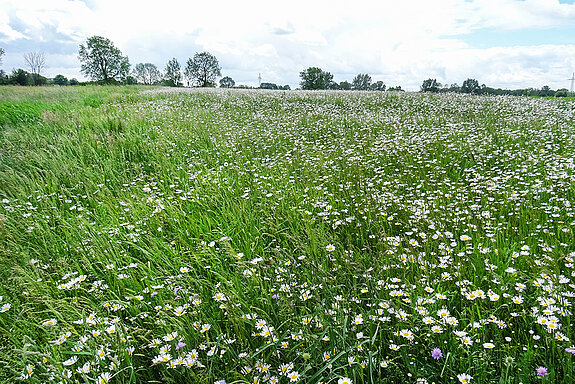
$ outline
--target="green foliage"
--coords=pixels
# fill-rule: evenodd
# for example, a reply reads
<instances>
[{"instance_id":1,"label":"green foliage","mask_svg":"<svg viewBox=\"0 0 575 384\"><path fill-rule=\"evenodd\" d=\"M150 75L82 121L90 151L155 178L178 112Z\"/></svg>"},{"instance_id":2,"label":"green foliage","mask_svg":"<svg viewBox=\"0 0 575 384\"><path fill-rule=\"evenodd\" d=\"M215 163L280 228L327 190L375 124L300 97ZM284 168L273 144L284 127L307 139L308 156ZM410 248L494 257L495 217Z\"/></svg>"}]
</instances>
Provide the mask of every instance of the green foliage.
<instances>
[{"instance_id":1,"label":"green foliage","mask_svg":"<svg viewBox=\"0 0 575 384\"><path fill-rule=\"evenodd\" d=\"M357 90L370 90L371 84L372 86L372 81L371 77L367 74L363 74L359 73L361 74L356 75L353 80L352 83L352 89Z\"/></svg>"},{"instance_id":2,"label":"green foliage","mask_svg":"<svg viewBox=\"0 0 575 384\"><path fill-rule=\"evenodd\" d=\"M377 81L373 83L372 83L370 87L370 90L375 91L382 91L382 92L386 90L386 85L382 82L384 81Z\"/></svg>"},{"instance_id":3,"label":"green foliage","mask_svg":"<svg viewBox=\"0 0 575 384\"><path fill-rule=\"evenodd\" d=\"M221 68L216 57L208 52L203 52L199 53L196 53L193 58L188 59L184 73L186 78L193 84L200 87L214 87L216 79L221 76Z\"/></svg>"},{"instance_id":4,"label":"green foliage","mask_svg":"<svg viewBox=\"0 0 575 384\"><path fill-rule=\"evenodd\" d=\"M173 57L167 64L165 70L165 76L164 80L166 85L173 87L177 87L182 86L182 78L181 67L177 59Z\"/></svg>"},{"instance_id":5,"label":"green foliage","mask_svg":"<svg viewBox=\"0 0 575 384\"><path fill-rule=\"evenodd\" d=\"M462 84L461 88L461 92L471 94L476 94L480 92L481 86L480 88L479 83L476 79L472 79L470 78L466 80Z\"/></svg>"},{"instance_id":6,"label":"green foliage","mask_svg":"<svg viewBox=\"0 0 575 384\"><path fill-rule=\"evenodd\" d=\"M69 83L68 79L64 76L60 74L59 74L54 77L53 82L56 85L65 86L69 84Z\"/></svg>"},{"instance_id":7,"label":"green foliage","mask_svg":"<svg viewBox=\"0 0 575 384\"><path fill-rule=\"evenodd\" d=\"M352 84L347 81L343 80L345 81L340 82L339 87L339 89L344 90L351 90L352 88Z\"/></svg>"},{"instance_id":8,"label":"green foliage","mask_svg":"<svg viewBox=\"0 0 575 384\"><path fill-rule=\"evenodd\" d=\"M329 72L324 71L320 68L316 67L310 67L300 73L301 82L300 85L302 89L307 90L314 90L333 89L336 85L333 81L333 75Z\"/></svg>"},{"instance_id":9,"label":"green foliage","mask_svg":"<svg viewBox=\"0 0 575 384\"><path fill-rule=\"evenodd\" d=\"M226 76L221 79L220 79L219 83L221 88L232 88L235 86L235 82L231 77L227 76Z\"/></svg>"},{"instance_id":10,"label":"green foliage","mask_svg":"<svg viewBox=\"0 0 575 384\"><path fill-rule=\"evenodd\" d=\"M420 88L421 92L434 92L432 93L438 92L441 85L442 84L438 83L436 79L426 79L428 80L424 80Z\"/></svg>"},{"instance_id":11,"label":"green foliage","mask_svg":"<svg viewBox=\"0 0 575 384\"><path fill-rule=\"evenodd\" d=\"M136 78L141 84L148 85L152 85L156 84L161 81L162 75L159 69L154 64L150 63L138 63L135 67L133 73Z\"/></svg>"},{"instance_id":12,"label":"green foliage","mask_svg":"<svg viewBox=\"0 0 575 384\"><path fill-rule=\"evenodd\" d=\"M113 83L113 81L122 81L128 76L129 72L130 64L127 56L123 56L121 51L108 39L100 36L91 36L87 41L85 45L81 44L79 50L79 59L81 62L81 72L93 80L108 84Z\"/></svg>"},{"instance_id":13,"label":"green foliage","mask_svg":"<svg viewBox=\"0 0 575 384\"><path fill-rule=\"evenodd\" d=\"M277 84L273 83L264 82L260 84L260 88L263 89L269 89L274 90L278 89L278 88Z\"/></svg>"},{"instance_id":14,"label":"green foliage","mask_svg":"<svg viewBox=\"0 0 575 384\"><path fill-rule=\"evenodd\" d=\"M9 84L25 86L30 85L34 85L34 81L31 75L26 71L22 69L14 69L10 76L9 77Z\"/></svg>"}]
</instances>

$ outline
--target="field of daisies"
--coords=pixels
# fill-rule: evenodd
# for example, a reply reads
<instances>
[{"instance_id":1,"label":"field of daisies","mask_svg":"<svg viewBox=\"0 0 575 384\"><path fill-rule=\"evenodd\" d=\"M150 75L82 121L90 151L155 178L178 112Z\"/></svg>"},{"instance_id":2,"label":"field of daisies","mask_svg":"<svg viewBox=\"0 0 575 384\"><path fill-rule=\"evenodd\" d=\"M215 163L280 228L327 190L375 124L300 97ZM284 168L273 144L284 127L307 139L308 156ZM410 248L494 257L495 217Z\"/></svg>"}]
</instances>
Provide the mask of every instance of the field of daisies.
<instances>
[{"instance_id":1,"label":"field of daisies","mask_svg":"<svg viewBox=\"0 0 575 384\"><path fill-rule=\"evenodd\" d=\"M206 90L162 92L126 87L2 88L0 96L0 382L59 383L315 383L336 384L391 383L565 383L575 381L575 334L571 323L575 289L575 102L566 100L403 93Z\"/></svg>"}]
</instances>

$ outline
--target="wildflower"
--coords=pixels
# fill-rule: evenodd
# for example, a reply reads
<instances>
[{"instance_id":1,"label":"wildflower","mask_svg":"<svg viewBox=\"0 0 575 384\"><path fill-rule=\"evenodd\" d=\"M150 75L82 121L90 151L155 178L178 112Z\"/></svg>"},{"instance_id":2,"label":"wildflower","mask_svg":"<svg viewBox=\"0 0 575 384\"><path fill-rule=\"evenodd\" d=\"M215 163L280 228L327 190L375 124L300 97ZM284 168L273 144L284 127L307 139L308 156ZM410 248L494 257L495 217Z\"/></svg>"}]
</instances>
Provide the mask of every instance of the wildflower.
<instances>
[{"instance_id":1,"label":"wildflower","mask_svg":"<svg viewBox=\"0 0 575 384\"><path fill-rule=\"evenodd\" d=\"M536 373L538 376L542 376L542 377L547 375L548 371L546 367L540 366L536 368Z\"/></svg>"},{"instance_id":2,"label":"wildflower","mask_svg":"<svg viewBox=\"0 0 575 384\"><path fill-rule=\"evenodd\" d=\"M43 327L44 326L53 326L57 324L57 320L55 319L49 319L42 322Z\"/></svg>"},{"instance_id":3,"label":"wildflower","mask_svg":"<svg viewBox=\"0 0 575 384\"><path fill-rule=\"evenodd\" d=\"M442 357L442 353L441 349L436 347L431 351L431 355L434 359L438 360Z\"/></svg>"},{"instance_id":4,"label":"wildflower","mask_svg":"<svg viewBox=\"0 0 575 384\"><path fill-rule=\"evenodd\" d=\"M409 340L413 340L413 334L411 330L404 329L399 332L400 336L401 336Z\"/></svg>"},{"instance_id":5,"label":"wildflower","mask_svg":"<svg viewBox=\"0 0 575 384\"><path fill-rule=\"evenodd\" d=\"M360 315L356 315L353 322L354 325L359 325L363 324L363 318L362 314L358 314Z\"/></svg>"},{"instance_id":6,"label":"wildflower","mask_svg":"<svg viewBox=\"0 0 575 384\"><path fill-rule=\"evenodd\" d=\"M71 358L61 363L65 366L69 366L72 365L77 362L78 358L77 356L72 356Z\"/></svg>"},{"instance_id":7,"label":"wildflower","mask_svg":"<svg viewBox=\"0 0 575 384\"><path fill-rule=\"evenodd\" d=\"M353 383L351 379L346 377L343 377L338 380L338 384L353 384Z\"/></svg>"},{"instance_id":8,"label":"wildflower","mask_svg":"<svg viewBox=\"0 0 575 384\"><path fill-rule=\"evenodd\" d=\"M157 364L170 361L172 358L172 356L168 353L162 353L153 358L153 363L154 365Z\"/></svg>"},{"instance_id":9,"label":"wildflower","mask_svg":"<svg viewBox=\"0 0 575 384\"><path fill-rule=\"evenodd\" d=\"M329 252L331 252L335 250L335 246L333 244L329 244L326 246L326 250Z\"/></svg>"},{"instance_id":10,"label":"wildflower","mask_svg":"<svg viewBox=\"0 0 575 384\"><path fill-rule=\"evenodd\" d=\"M181 316L185 314L186 312L185 307L181 306L179 306L173 309L175 315L177 316Z\"/></svg>"},{"instance_id":11,"label":"wildflower","mask_svg":"<svg viewBox=\"0 0 575 384\"><path fill-rule=\"evenodd\" d=\"M213 297L215 301L226 301L227 299L227 297L222 293L216 293Z\"/></svg>"},{"instance_id":12,"label":"wildflower","mask_svg":"<svg viewBox=\"0 0 575 384\"><path fill-rule=\"evenodd\" d=\"M111 376L109 372L104 372L98 377L97 382L99 384L104 384L108 383L111 378Z\"/></svg>"},{"instance_id":13,"label":"wildflower","mask_svg":"<svg viewBox=\"0 0 575 384\"><path fill-rule=\"evenodd\" d=\"M178 335L177 331L170 333L162 337L163 340L167 342L174 340Z\"/></svg>"},{"instance_id":14,"label":"wildflower","mask_svg":"<svg viewBox=\"0 0 575 384\"><path fill-rule=\"evenodd\" d=\"M495 348L495 345L492 343L484 343L483 346L485 349L491 349Z\"/></svg>"},{"instance_id":15,"label":"wildflower","mask_svg":"<svg viewBox=\"0 0 575 384\"><path fill-rule=\"evenodd\" d=\"M434 325L436 326L431 327L431 331L434 333L442 333L443 331L443 330L440 326Z\"/></svg>"},{"instance_id":16,"label":"wildflower","mask_svg":"<svg viewBox=\"0 0 575 384\"><path fill-rule=\"evenodd\" d=\"M471 375L464 373L460 373L462 374L458 374L457 377L462 384L467 384L471 382L472 376L469 376Z\"/></svg>"},{"instance_id":17,"label":"wildflower","mask_svg":"<svg viewBox=\"0 0 575 384\"><path fill-rule=\"evenodd\" d=\"M0 313L2 313L6 312L11 308L11 304L9 303L4 303L0 308Z\"/></svg>"},{"instance_id":18,"label":"wildflower","mask_svg":"<svg viewBox=\"0 0 575 384\"><path fill-rule=\"evenodd\" d=\"M300 376L300 375L297 371L293 371L288 374L288 378L290 379L290 382L295 382L299 380Z\"/></svg>"},{"instance_id":19,"label":"wildflower","mask_svg":"<svg viewBox=\"0 0 575 384\"><path fill-rule=\"evenodd\" d=\"M23 374L22 377L24 379L29 378L33 373L34 366L32 364L28 364L26 367L26 374Z\"/></svg>"}]
</instances>

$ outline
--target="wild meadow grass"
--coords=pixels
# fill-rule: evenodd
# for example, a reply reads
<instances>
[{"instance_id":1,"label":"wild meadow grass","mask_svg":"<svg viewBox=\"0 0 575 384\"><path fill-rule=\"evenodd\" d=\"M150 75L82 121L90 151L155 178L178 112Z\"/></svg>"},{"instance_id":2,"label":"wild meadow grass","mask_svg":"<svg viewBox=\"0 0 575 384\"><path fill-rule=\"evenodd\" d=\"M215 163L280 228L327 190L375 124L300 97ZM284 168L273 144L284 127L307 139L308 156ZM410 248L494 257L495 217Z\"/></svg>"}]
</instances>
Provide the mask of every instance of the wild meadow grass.
<instances>
[{"instance_id":1,"label":"wild meadow grass","mask_svg":"<svg viewBox=\"0 0 575 384\"><path fill-rule=\"evenodd\" d=\"M208 90L184 92L142 92L141 88L102 87L21 89L3 87L0 98L0 381L43 383L417 383L563 383L575 381L571 301L575 295L575 210L575 102L513 97L480 97L399 93Z\"/></svg>"}]
</instances>

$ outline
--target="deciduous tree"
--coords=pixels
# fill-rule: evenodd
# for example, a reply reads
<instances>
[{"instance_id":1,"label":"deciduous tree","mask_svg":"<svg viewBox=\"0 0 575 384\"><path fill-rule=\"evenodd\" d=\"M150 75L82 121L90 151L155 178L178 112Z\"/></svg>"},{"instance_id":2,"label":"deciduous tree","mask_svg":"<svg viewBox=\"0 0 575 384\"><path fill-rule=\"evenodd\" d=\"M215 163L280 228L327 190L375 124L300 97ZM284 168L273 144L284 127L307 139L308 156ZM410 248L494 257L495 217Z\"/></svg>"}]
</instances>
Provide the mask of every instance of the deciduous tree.
<instances>
[{"instance_id":1,"label":"deciduous tree","mask_svg":"<svg viewBox=\"0 0 575 384\"><path fill-rule=\"evenodd\" d=\"M441 84L436 81L438 80L429 78L429 79L424 80L420 88L421 92L438 92L440 87L441 87Z\"/></svg>"},{"instance_id":2,"label":"deciduous tree","mask_svg":"<svg viewBox=\"0 0 575 384\"><path fill-rule=\"evenodd\" d=\"M333 80L333 75L329 72L324 71L320 68L316 67L310 67L300 73L301 82L300 84L303 90L316 90L327 89L335 84Z\"/></svg>"},{"instance_id":3,"label":"deciduous tree","mask_svg":"<svg viewBox=\"0 0 575 384\"><path fill-rule=\"evenodd\" d=\"M29 52L24 54L24 58L27 64L30 69L30 73L40 75L42 70L44 69L46 64L45 61L45 54L41 52Z\"/></svg>"},{"instance_id":4,"label":"deciduous tree","mask_svg":"<svg viewBox=\"0 0 575 384\"><path fill-rule=\"evenodd\" d=\"M133 73L139 82L148 85L152 85L157 83L161 81L162 75L158 68L154 64L150 63L140 63L135 66Z\"/></svg>"},{"instance_id":5,"label":"deciduous tree","mask_svg":"<svg viewBox=\"0 0 575 384\"><path fill-rule=\"evenodd\" d=\"M478 81L475 79L468 78L470 79L465 80L462 85L461 88L461 92L465 93L474 94L479 93L477 92L481 89L480 88Z\"/></svg>"},{"instance_id":6,"label":"deciduous tree","mask_svg":"<svg viewBox=\"0 0 575 384\"><path fill-rule=\"evenodd\" d=\"M357 75L356 75L352 82L352 89L357 90L369 90L371 85L372 80L370 75L366 74L361 74L361 73Z\"/></svg>"},{"instance_id":7,"label":"deciduous tree","mask_svg":"<svg viewBox=\"0 0 575 384\"><path fill-rule=\"evenodd\" d=\"M382 92L386 90L386 85L382 82L384 81L378 81L376 82L371 84L370 89L374 91L382 91Z\"/></svg>"},{"instance_id":8,"label":"deciduous tree","mask_svg":"<svg viewBox=\"0 0 575 384\"><path fill-rule=\"evenodd\" d=\"M68 85L68 79L64 76L60 74L59 74L54 77L53 82L54 84L62 86Z\"/></svg>"},{"instance_id":9,"label":"deciduous tree","mask_svg":"<svg viewBox=\"0 0 575 384\"><path fill-rule=\"evenodd\" d=\"M235 82L231 77L227 76L226 76L219 80L220 86L222 88L231 88L235 86Z\"/></svg>"},{"instance_id":10,"label":"deciduous tree","mask_svg":"<svg viewBox=\"0 0 575 384\"><path fill-rule=\"evenodd\" d=\"M165 70L165 77L166 83L170 86L178 87L183 85L181 81L182 81L181 67L177 59L173 57L167 64Z\"/></svg>"},{"instance_id":11,"label":"deciduous tree","mask_svg":"<svg viewBox=\"0 0 575 384\"><path fill-rule=\"evenodd\" d=\"M79 58L82 63L81 68L82 73L94 80L105 82L122 81L128 76L130 66L129 61L127 56L123 56L121 51L108 39L100 36L92 36L87 40L86 45L80 45L79 54Z\"/></svg>"},{"instance_id":12,"label":"deciduous tree","mask_svg":"<svg viewBox=\"0 0 575 384\"><path fill-rule=\"evenodd\" d=\"M194 84L201 87L214 87L216 78L221 76L221 68L216 57L208 52L202 52L200 53L196 53L193 58L188 59L184 73L186 77Z\"/></svg>"}]
</instances>

